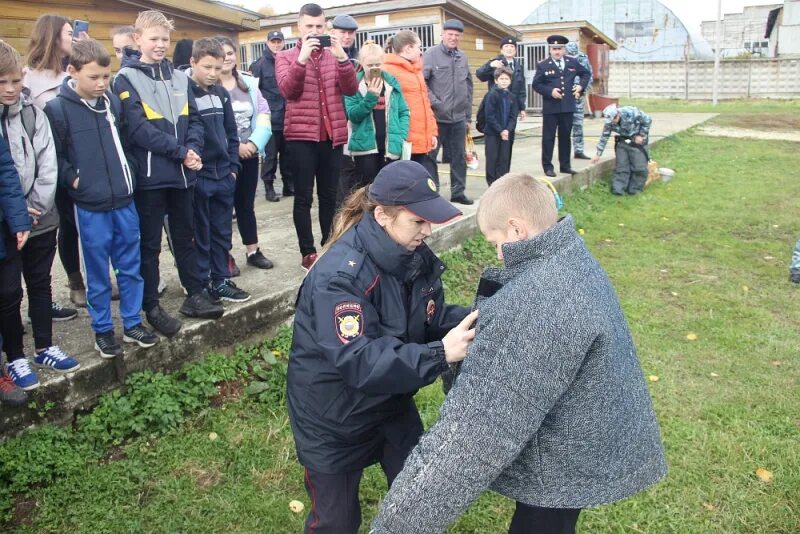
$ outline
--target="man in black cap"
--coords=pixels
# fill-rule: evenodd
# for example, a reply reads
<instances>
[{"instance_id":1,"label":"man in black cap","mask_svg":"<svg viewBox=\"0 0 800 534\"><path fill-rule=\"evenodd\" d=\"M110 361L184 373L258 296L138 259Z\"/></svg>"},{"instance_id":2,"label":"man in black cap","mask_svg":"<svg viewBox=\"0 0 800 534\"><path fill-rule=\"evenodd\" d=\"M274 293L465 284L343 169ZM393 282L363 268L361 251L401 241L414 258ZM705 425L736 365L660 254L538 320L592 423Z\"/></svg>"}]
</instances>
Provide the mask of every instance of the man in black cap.
<instances>
[{"instance_id":1,"label":"man in black cap","mask_svg":"<svg viewBox=\"0 0 800 534\"><path fill-rule=\"evenodd\" d=\"M283 184L283 196L292 196L294 192L293 183L290 166L286 165L285 150L285 140L283 135L284 121L285 100L279 91L275 74L275 56L284 48L284 34L279 31L270 31L267 37L265 50L263 56L254 62L249 69L252 75L259 80L259 87L263 96L268 102L271 114L272 136L265 149L265 158L262 177L265 187L267 201L278 202L279 198L274 188L275 174L279 166Z\"/></svg>"},{"instance_id":2,"label":"man in black cap","mask_svg":"<svg viewBox=\"0 0 800 534\"><path fill-rule=\"evenodd\" d=\"M356 20L350 15L342 14L336 16L330 23L330 34L338 39L354 67L357 71L358 65L358 48L356 45L356 34L358 27ZM360 181L360 175L355 166L353 158L348 154L343 153L341 163L339 183L337 194L337 209L341 206L346 197L350 192L348 184L356 183Z\"/></svg>"},{"instance_id":3,"label":"man in black cap","mask_svg":"<svg viewBox=\"0 0 800 534\"><path fill-rule=\"evenodd\" d=\"M356 33L358 29L358 24L354 18L349 15L343 14L337 16L332 20L330 33L337 38L355 67L357 66L358 49L356 45Z\"/></svg>"},{"instance_id":4,"label":"man in black cap","mask_svg":"<svg viewBox=\"0 0 800 534\"><path fill-rule=\"evenodd\" d=\"M532 85L535 91L543 95L542 165L546 175L552 177L556 176L552 162L553 149L557 132L559 140L559 158L561 173L576 174L570 165L571 153L571 133L573 117L576 109L576 100L582 95L590 81L590 73L574 58L565 56L565 47L568 42L566 36L552 35L546 39L550 49L550 57L537 64Z\"/></svg>"},{"instance_id":5,"label":"man in black cap","mask_svg":"<svg viewBox=\"0 0 800 534\"><path fill-rule=\"evenodd\" d=\"M428 49L423 55L423 73L427 83L429 96L438 127L440 144L450 156L451 202L469 205L474 202L465 195L466 178L465 137L472 120L473 83L468 59L459 46L464 30L463 22L451 18L443 24L441 44ZM431 154L435 161L437 148ZM433 177L438 187L438 175Z\"/></svg>"},{"instance_id":6,"label":"man in black cap","mask_svg":"<svg viewBox=\"0 0 800 534\"><path fill-rule=\"evenodd\" d=\"M517 49L516 45L517 41L514 37L506 36L500 42L500 54L477 69L476 76L480 81L488 82L488 89L491 90L495 84L494 75L497 68L509 68L512 72L512 81L508 90L516 102L522 120L526 119L526 103L527 91L524 70L521 62L516 59ZM513 151L514 133L512 130L509 134L509 145ZM509 160L511 155L509 151Z\"/></svg>"}]
</instances>

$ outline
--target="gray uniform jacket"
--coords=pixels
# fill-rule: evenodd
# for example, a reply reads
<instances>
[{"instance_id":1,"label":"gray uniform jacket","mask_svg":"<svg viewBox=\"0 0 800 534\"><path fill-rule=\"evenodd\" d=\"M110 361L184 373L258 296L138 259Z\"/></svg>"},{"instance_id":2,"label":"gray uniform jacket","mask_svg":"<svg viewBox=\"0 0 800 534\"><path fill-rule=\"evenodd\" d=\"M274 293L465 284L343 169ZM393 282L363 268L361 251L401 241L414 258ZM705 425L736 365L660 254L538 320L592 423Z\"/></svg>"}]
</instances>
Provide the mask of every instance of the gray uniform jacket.
<instances>
[{"instance_id":1,"label":"gray uniform jacket","mask_svg":"<svg viewBox=\"0 0 800 534\"><path fill-rule=\"evenodd\" d=\"M44 111L35 107L31 99L23 93L17 103L10 106L0 105L0 115L2 122L2 134L6 139L20 179L27 206L43 213L37 218L38 224L32 227L31 236L37 236L53 230L58 227L59 217L54 205L58 174L58 169L55 146L48 119ZM22 121L21 113L23 106L33 108L35 116L35 126L33 130L33 141L29 138Z\"/></svg>"},{"instance_id":2,"label":"gray uniform jacket","mask_svg":"<svg viewBox=\"0 0 800 534\"><path fill-rule=\"evenodd\" d=\"M423 74L427 84L429 96L434 113L437 122L448 123L468 122L472 120L473 82L467 56L459 49L450 52L445 45L440 44L427 50L423 57Z\"/></svg>"},{"instance_id":3,"label":"gray uniform jacket","mask_svg":"<svg viewBox=\"0 0 800 534\"><path fill-rule=\"evenodd\" d=\"M374 533L442 533L486 488L518 501L537 507L583 508L620 500L645 489L664 477L667 469L657 422L628 326L609 279L575 231L573 219L568 215L552 228L531 240L504 245L505 269L490 268L484 273L476 303L481 312L477 334L455 383L441 409L440 418L415 447L387 495L373 525Z\"/></svg>"}]
</instances>

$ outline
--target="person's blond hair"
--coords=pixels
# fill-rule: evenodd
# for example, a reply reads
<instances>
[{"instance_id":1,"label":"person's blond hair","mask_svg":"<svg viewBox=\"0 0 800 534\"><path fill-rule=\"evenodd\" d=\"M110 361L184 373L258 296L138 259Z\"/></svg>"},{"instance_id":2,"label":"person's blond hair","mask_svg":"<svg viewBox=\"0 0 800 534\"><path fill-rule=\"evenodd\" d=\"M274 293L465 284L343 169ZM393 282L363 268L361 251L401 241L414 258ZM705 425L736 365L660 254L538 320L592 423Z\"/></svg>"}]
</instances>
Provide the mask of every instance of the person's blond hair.
<instances>
[{"instance_id":1,"label":"person's blond hair","mask_svg":"<svg viewBox=\"0 0 800 534\"><path fill-rule=\"evenodd\" d=\"M0 39L0 76L13 75L17 74L22 75L23 65L22 58L17 50L6 42Z\"/></svg>"},{"instance_id":2,"label":"person's blond hair","mask_svg":"<svg viewBox=\"0 0 800 534\"><path fill-rule=\"evenodd\" d=\"M164 28L170 31L175 31L174 22L166 17L163 13L157 10L148 10L139 13L137 17L134 25L136 32L140 34L145 30L158 27Z\"/></svg>"},{"instance_id":3,"label":"person's blond hair","mask_svg":"<svg viewBox=\"0 0 800 534\"><path fill-rule=\"evenodd\" d=\"M554 195L547 185L529 175L522 173L509 173L495 181L482 196L479 204L477 215L479 226L482 231L505 230L508 220L513 217L517 217L526 221L536 228L543 231L554 225L558 219L558 212Z\"/></svg>"},{"instance_id":4,"label":"person's blond hair","mask_svg":"<svg viewBox=\"0 0 800 534\"><path fill-rule=\"evenodd\" d=\"M111 29L110 36L113 38L119 35L127 35L132 37L136 32L136 29L132 26L126 25L124 26L117 26Z\"/></svg>"},{"instance_id":5,"label":"person's blond hair","mask_svg":"<svg viewBox=\"0 0 800 534\"><path fill-rule=\"evenodd\" d=\"M368 41L360 48L358 56L359 63L363 64L365 58L369 56L385 57L385 53L382 47L372 41Z\"/></svg>"},{"instance_id":6,"label":"person's blond hair","mask_svg":"<svg viewBox=\"0 0 800 534\"><path fill-rule=\"evenodd\" d=\"M368 191L368 185L355 190L345 199L342 206L334 218L332 230L328 239L321 252L326 253L340 237L362 219L366 213L373 213L380 204L369 198ZM402 208L395 206L383 206L384 212L390 217L396 217Z\"/></svg>"}]
</instances>

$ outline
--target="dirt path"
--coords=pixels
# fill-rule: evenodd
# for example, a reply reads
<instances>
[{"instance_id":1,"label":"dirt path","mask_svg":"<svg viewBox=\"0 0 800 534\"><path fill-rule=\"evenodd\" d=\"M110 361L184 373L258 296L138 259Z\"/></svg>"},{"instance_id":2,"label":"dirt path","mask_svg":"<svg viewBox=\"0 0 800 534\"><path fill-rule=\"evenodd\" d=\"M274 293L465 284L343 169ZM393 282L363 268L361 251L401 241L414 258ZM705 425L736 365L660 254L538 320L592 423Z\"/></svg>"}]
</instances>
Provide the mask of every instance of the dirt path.
<instances>
[{"instance_id":1,"label":"dirt path","mask_svg":"<svg viewBox=\"0 0 800 534\"><path fill-rule=\"evenodd\" d=\"M796 142L800 142L800 133L785 131L766 131L732 127L725 127L710 125L699 127L699 132L703 135L717 137L750 138L762 140L791 141Z\"/></svg>"}]
</instances>

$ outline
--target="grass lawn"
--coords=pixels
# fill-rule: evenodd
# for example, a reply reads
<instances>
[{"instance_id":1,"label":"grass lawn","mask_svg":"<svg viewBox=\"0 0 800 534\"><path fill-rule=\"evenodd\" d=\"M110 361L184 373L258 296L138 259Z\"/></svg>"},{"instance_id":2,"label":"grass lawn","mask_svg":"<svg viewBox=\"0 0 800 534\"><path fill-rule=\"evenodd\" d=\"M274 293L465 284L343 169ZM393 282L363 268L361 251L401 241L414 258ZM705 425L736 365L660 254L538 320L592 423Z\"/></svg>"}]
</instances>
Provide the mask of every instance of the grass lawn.
<instances>
[{"instance_id":1,"label":"grass lawn","mask_svg":"<svg viewBox=\"0 0 800 534\"><path fill-rule=\"evenodd\" d=\"M788 533L800 530L800 287L788 283L787 262L800 230L800 159L797 144L701 137L691 132L672 137L654 148L654 159L678 172L672 183L652 185L641 197L613 198L602 184L566 198L566 210L573 214L588 244L612 278L633 332L660 422L670 468L667 479L650 490L625 501L581 514L581 532L703 533L707 532ZM27 532L166 532L300 533L304 515L290 512L288 502L294 498L308 504L284 406L231 394L228 402L196 414L177 431L162 437L136 439L115 450L107 458L18 498L14 523L0 529ZM481 267L493 259L493 250L483 240L474 240L460 252L447 254L450 299L468 304ZM486 494L449 530L453 533L494 534L506 530L514 504L496 495ZM365 534L386 485L379 470L370 468L361 484ZM416 400L427 425L434 422L443 397L438 383L420 392ZM800 112L800 105L769 102L769 106L786 106L784 112Z\"/></svg>"}]
</instances>

